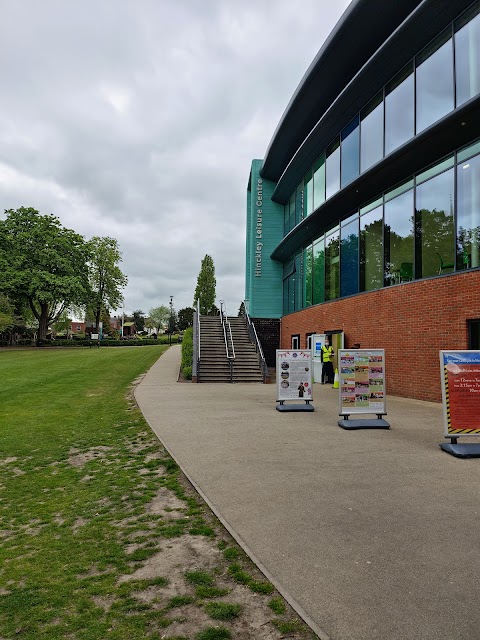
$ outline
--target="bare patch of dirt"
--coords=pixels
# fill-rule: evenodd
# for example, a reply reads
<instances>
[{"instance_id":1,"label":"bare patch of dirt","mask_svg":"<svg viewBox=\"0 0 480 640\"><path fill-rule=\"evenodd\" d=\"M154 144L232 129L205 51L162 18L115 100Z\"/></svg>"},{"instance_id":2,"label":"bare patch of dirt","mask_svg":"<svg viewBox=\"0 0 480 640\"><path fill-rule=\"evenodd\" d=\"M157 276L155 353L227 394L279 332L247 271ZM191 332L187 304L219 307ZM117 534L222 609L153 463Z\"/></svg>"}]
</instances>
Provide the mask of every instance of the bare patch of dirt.
<instances>
[{"instance_id":1,"label":"bare patch of dirt","mask_svg":"<svg viewBox=\"0 0 480 640\"><path fill-rule=\"evenodd\" d=\"M147 513L159 515L166 515L170 518L182 517L184 515L185 507L185 503L181 500L170 490L165 487L161 487L151 502L146 505L145 509Z\"/></svg>"},{"instance_id":2,"label":"bare patch of dirt","mask_svg":"<svg viewBox=\"0 0 480 640\"><path fill-rule=\"evenodd\" d=\"M106 453L111 450L111 447L103 446L96 446L85 452L82 452L77 449L71 449L69 453L68 461L70 465L77 468L81 468L87 463L92 460L97 459L104 458Z\"/></svg>"}]
</instances>

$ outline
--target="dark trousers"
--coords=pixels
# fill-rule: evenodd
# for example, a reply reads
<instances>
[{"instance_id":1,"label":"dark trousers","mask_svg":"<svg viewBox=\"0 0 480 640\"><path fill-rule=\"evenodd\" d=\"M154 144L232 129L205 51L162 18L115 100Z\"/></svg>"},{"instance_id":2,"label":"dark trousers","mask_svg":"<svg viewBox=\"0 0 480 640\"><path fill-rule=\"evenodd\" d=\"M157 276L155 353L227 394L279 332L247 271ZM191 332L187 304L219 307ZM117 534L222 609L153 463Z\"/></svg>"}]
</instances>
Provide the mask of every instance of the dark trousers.
<instances>
[{"instance_id":1,"label":"dark trousers","mask_svg":"<svg viewBox=\"0 0 480 640\"><path fill-rule=\"evenodd\" d=\"M322 382L332 383L334 382L334 378L333 363L331 362L323 362L322 365Z\"/></svg>"}]
</instances>

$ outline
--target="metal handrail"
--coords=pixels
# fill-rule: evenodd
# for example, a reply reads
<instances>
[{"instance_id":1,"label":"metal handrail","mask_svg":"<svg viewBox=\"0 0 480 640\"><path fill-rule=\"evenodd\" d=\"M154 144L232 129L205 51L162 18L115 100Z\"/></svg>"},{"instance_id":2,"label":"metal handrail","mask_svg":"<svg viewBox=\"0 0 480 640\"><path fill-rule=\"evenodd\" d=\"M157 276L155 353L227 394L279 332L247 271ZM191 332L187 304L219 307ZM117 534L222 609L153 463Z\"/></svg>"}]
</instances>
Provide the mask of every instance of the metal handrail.
<instances>
[{"instance_id":1,"label":"metal handrail","mask_svg":"<svg viewBox=\"0 0 480 640\"><path fill-rule=\"evenodd\" d=\"M224 339L226 350L226 355L227 359L231 360L235 360L235 352L233 338L231 330L231 326L226 312L226 306L224 301L220 299L220 316L223 328L224 334ZM227 332L230 339L231 349L231 353L228 345L228 341Z\"/></svg>"},{"instance_id":2,"label":"metal handrail","mask_svg":"<svg viewBox=\"0 0 480 640\"><path fill-rule=\"evenodd\" d=\"M201 356L200 349L200 304L198 299L197 301L197 343L198 347L197 354L197 363L201 362L200 361L200 354Z\"/></svg>"},{"instance_id":3,"label":"metal handrail","mask_svg":"<svg viewBox=\"0 0 480 640\"><path fill-rule=\"evenodd\" d=\"M259 356L259 363L262 369L264 379L264 383L268 377L268 368L258 336L254 325L250 318L249 314L247 310L247 306L245 302L244 303L245 315L247 328L248 330L251 342L255 345L256 350Z\"/></svg>"}]
</instances>

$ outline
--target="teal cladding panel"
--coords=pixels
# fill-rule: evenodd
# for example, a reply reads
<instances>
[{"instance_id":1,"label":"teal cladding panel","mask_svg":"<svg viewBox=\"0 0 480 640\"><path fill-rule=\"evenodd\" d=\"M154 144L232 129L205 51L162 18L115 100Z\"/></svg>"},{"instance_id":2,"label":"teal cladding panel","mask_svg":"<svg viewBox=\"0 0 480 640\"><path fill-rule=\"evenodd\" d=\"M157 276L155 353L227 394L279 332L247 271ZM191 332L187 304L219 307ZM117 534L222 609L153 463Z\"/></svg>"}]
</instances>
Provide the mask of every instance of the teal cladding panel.
<instances>
[{"instance_id":1,"label":"teal cladding panel","mask_svg":"<svg viewBox=\"0 0 480 640\"><path fill-rule=\"evenodd\" d=\"M277 184L261 178L260 171L262 164L262 160L253 160L247 194L246 256L246 282L245 299L249 301L249 312L251 317L260 318L278 318L282 316L283 265L271 259L270 255L283 238L283 207L270 199Z\"/></svg>"}]
</instances>

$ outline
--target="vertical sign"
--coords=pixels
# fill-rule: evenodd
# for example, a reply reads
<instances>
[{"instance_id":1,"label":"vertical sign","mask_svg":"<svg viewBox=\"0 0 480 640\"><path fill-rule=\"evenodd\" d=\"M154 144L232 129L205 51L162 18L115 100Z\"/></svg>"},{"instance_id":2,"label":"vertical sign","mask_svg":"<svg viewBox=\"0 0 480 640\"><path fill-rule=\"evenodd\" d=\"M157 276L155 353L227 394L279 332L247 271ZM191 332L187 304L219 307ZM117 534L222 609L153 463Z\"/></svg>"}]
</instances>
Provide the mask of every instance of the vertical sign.
<instances>
[{"instance_id":1,"label":"vertical sign","mask_svg":"<svg viewBox=\"0 0 480 640\"><path fill-rule=\"evenodd\" d=\"M349 350L339 349L338 354L339 367L340 415L371 413L386 414L385 357L383 349L367 349Z\"/></svg>"},{"instance_id":2,"label":"vertical sign","mask_svg":"<svg viewBox=\"0 0 480 640\"><path fill-rule=\"evenodd\" d=\"M480 351L440 351L440 361L445 437L474 436L480 435Z\"/></svg>"},{"instance_id":3,"label":"vertical sign","mask_svg":"<svg viewBox=\"0 0 480 640\"><path fill-rule=\"evenodd\" d=\"M296 400L312 401L312 383L311 350L277 350L277 401Z\"/></svg>"}]
</instances>

